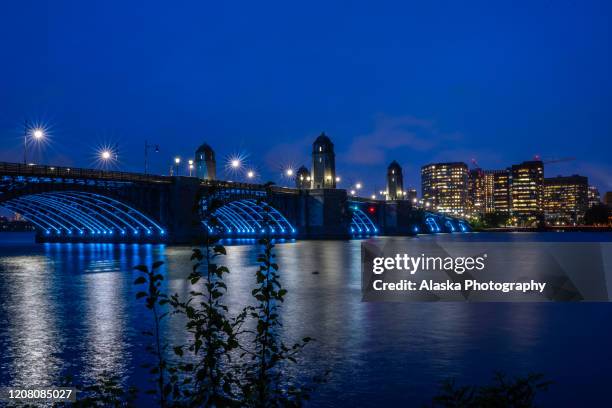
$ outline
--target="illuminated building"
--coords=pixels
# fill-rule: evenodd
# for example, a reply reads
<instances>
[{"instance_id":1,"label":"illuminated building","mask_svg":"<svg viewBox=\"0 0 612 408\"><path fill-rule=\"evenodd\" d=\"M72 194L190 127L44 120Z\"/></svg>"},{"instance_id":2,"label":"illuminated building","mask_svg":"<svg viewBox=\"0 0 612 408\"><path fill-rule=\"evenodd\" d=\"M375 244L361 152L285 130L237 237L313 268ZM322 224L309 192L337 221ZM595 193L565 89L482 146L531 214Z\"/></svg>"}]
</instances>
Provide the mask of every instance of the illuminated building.
<instances>
[{"instance_id":1,"label":"illuminated building","mask_svg":"<svg viewBox=\"0 0 612 408\"><path fill-rule=\"evenodd\" d=\"M311 173L312 188L336 188L335 162L334 145L326 134L321 132L321 135L317 138L313 144L312 159L312 175Z\"/></svg>"},{"instance_id":2,"label":"illuminated building","mask_svg":"<svg viewBox=\"0 0 612 408\"><path fill-rule=\"evenodd\" d=\"M543 214L544 182L544 170L542 161L537 160L535 161L528 161L512 166L510 170L510 181L509 179L511 211L512 215L523 223L537 220Z\"/></svg>"},{"instance_id":3,"label":"illuminated building","mask_svg":"<svg viewBox=\"0 0 612 408\"><path fill-rule=\"evenodd\" d=\"M486 170L484 173L484 213L490 213L494 212L494 203L493 199L494 195L494 178L495 170Z\"/></svg>"},{"instance_id":4,"label":"illuminated building","mask_svg":"<svg viewBox=\"0 0 612 408\"><path fill-rule=\"evenodd\" d=\"M195 153L195 157L196 177L207 180L216 180L216 167L215 154L212 148L208 144L204 143L197 149Z\"/></svg>"},{"instance_id":5,"label":"illuminated building","mask_svg":"<svg viewBox=\"0 0 612 408\"><path fill-rule=\"evenodd\" d=\"M310 173L306 167L305 166L301 166L297 171L296 177L295 182L296 180L296 188L301 189L306 189L310 188L311 184L311 180Z\"/></svg>"},{"instance_id":6,"label":"illuminated building","mask_svg":"<svg viewBox=\"0 0 612 408\"><path fill-rule=\"evenodd\" d=\"M403 183L403 178L402 169L400 165L394 160L388 167L387 172L387 200L398 200L404 198Z\"/></svg>"},{"instance_id":7,"label":"illuminated building","mask_svg":"<svg viewBox=\"0 0 612 408\"><path fill-rule=\"evenodd\" d=\"M510 172L507 168L503 170L495 170L493 176L493 212L505 213L509 213L511 208L510 191Z\"/></svg>"},{"instance_id":8,"label":"illuminated building","mask_svg":"<svg viewBox=\"0 0 612 408\"><path fill-rule=\"evenodd\" d=\"M565 177L561 176L544 179L544 208L546 215L546 219L551 223L576 223L581 222L588 207L588 181L587 177L576 175Z\"/></svg>"},{"instance_id":9,"label":"illuminated building","mask_svg":"<svg viewBox=\"0 0 612 408\"><path fill-rule=\"evenodd\" d=\"M451 163L438 163L425 165L421 169L422 196L425 206L443 213L447 213L459 215L465 215L467 205L468 175L468 169L466 164L462 162L453 162Z\"/></svg>"},{"instance_id":10,"label":"illuminated building","mask_svg":"<svg viewBox=\"0 0 612 408\"><path fill-rule=\"evenodd\" d=\"M485 174L483 170L479 168L476 168L469 171L468 176L468 198L467 203L468 207L467 212L471 215L479 215L485 213Z\"/></svg>"},{"instance_id":11,"label":"illuminated building","mask_svg":"<svg viewBox=\"0 0 612 408\"><path fill-rule=\"evenodd\" d=\"M508 213L510 209L510 204L509 181L510 177L508 168L500 170L484 170L484 213L493 213L497 212L502 213Z\"/></svg>"},{"instance_id":12,"label":"illuminated building","mask_svg":"<svg viewBox=\"0 0 612 408\"><path fill-rule=\"evenodd\" d=\"M597 205L601 203L601 199L599 191L595 186L589 186L588 193L588 206L589 208L593 206Z\"/></svg>"}]
</instances>

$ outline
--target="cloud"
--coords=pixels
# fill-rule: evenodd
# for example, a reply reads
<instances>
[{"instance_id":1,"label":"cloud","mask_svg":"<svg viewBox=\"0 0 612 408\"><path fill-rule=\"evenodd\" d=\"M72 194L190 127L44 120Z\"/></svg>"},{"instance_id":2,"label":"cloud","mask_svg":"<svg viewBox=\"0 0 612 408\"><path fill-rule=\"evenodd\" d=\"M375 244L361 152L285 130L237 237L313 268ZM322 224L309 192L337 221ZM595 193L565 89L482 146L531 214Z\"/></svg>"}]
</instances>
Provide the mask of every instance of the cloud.
<instances>
[{"instance_id":1,"label":"cloud","mask_svg":"<svg viewBox=\"0 0 612 408\"><path fill-rule=\"evenodd\" d=\"M440 131L432 121L411 116L391 117L382 115L377 118L374 129L371 133L359 136L354 139L347 150L339 154L339 159L350 164L367 165L373 165L386 163L388 154L399 149L407 149L420 152L430 151L444 142L461 139L461 135L457 133L451 134L446 134Z\"/></svg>"}]
</instances>

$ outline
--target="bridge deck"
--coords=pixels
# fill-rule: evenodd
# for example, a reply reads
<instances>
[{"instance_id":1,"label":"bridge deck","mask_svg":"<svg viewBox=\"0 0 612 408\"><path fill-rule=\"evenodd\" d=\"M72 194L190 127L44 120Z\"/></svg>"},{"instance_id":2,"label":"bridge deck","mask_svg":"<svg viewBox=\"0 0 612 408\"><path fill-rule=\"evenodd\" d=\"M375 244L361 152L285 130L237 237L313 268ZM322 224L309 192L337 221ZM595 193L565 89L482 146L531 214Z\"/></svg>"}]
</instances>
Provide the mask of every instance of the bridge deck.
<instances>
[{"instance_id":1,"label":"bridge deck","mask_svg":"<svg viewBox=\"0 0 612 408\"><path fill-rule=\"evenodd\" d=\"M146 183L159 184L169 184L175 182L176 179L186 178L186 176L170 176L114 171L57 166L37 165L31 164L25 165L21 163L0 162L0 177L4 176L13 177L36 177L54 179L72 179ZM217 180L201 180L201 185L228 189L237 188L255 190L262 190L266 187L261 184L257 184ZM269 188L275 192L281 192L287 194L299 194L299 189L283 187L273 185Z\"/></svg>"}]
</instances>

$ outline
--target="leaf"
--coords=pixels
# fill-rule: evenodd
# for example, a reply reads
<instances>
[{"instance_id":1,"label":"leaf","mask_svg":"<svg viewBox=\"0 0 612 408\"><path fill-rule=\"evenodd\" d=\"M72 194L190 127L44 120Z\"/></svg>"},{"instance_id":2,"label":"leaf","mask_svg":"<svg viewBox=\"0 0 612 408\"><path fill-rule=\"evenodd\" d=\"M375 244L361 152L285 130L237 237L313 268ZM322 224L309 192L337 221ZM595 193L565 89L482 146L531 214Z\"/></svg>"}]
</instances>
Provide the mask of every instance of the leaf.
<instances>
[{"instance_id":1,"label":"leaf","mask_svg":"<svg viewBox=\"0 0 612 408\"><path fill-rule=\"evenodd\" d=\"M164 262L162 261L156 261L152 264L152 268L155 269L159 268L160 266L164 264Z\"/></svg>"},{"instance_id":2,"label":"leaf","mask_svg":"<svg viewBox=\"0 0 612 408\"><path fill-rule=\"evenodd\" d=\"M139 276L141 277L136 278L134 282L134 284L139 285L137 284L142 284L146 283L146 278L143 276Z\"/></svg>"},{"instance_id":3,"label":"leaf","mask_svg":"<svg viewBox=\"0 0 612 408\"><path fill-rule=\"evenodd\" d=\"M142 272L148 273L148 270L147 266L143 265L138 265L133 268L136 270L138 270Z\"/></svg>"},{"instance_id":4,"label":"leaf","mask_svg":"<svg viewBox=\"0 0 612 408\"><path fill-rule=\"evenodd\" d=\"M148 293L141 291L136 294L136 299L139 299L148 295L146 294Z\"/></svg>"}]
</instances>

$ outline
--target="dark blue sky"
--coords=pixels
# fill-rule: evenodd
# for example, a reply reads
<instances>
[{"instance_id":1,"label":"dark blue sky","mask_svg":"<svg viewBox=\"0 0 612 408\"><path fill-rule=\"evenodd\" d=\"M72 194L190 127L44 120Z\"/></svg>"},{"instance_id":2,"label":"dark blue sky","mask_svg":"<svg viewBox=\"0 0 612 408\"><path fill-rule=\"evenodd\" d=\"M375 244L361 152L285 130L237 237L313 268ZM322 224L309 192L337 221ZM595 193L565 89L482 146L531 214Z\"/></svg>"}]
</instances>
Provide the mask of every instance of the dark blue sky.
<instances>
[{"instance_id":1,"label":"dark blue sky","mask_svg":"<svg viewBox=\"0 0 612 408\"><path fill-rule=\"evenodd\" d=\"M265 180L277 178L283 164L309 164L310 143L324 129L336 144L338 172L345 182L363 181L367 195L383 187L385 167L394 158L403 165L408 184L419 184L419 166L435 160L469 161L475 157L484 168L504 167L539 154L544 158L576 157L576 161L546 166L546 175L582 173L602 190L612 190L612 108L610 2L560 1L460 2L456 1L382 2L220 2L137 2L33 1L5 2L0 15L0 160L21 161L21 123L25 117L48 124L52 141L33 157L45 163L91 166L97 145L118 142L121 170L142 171L144 138L161 144L161 152L154 157L152 168L165 173L173 156L189 157L199 144L206 141L216 149L220 168L226 155L244 151Z\"/></svg>"}]
</instances>

